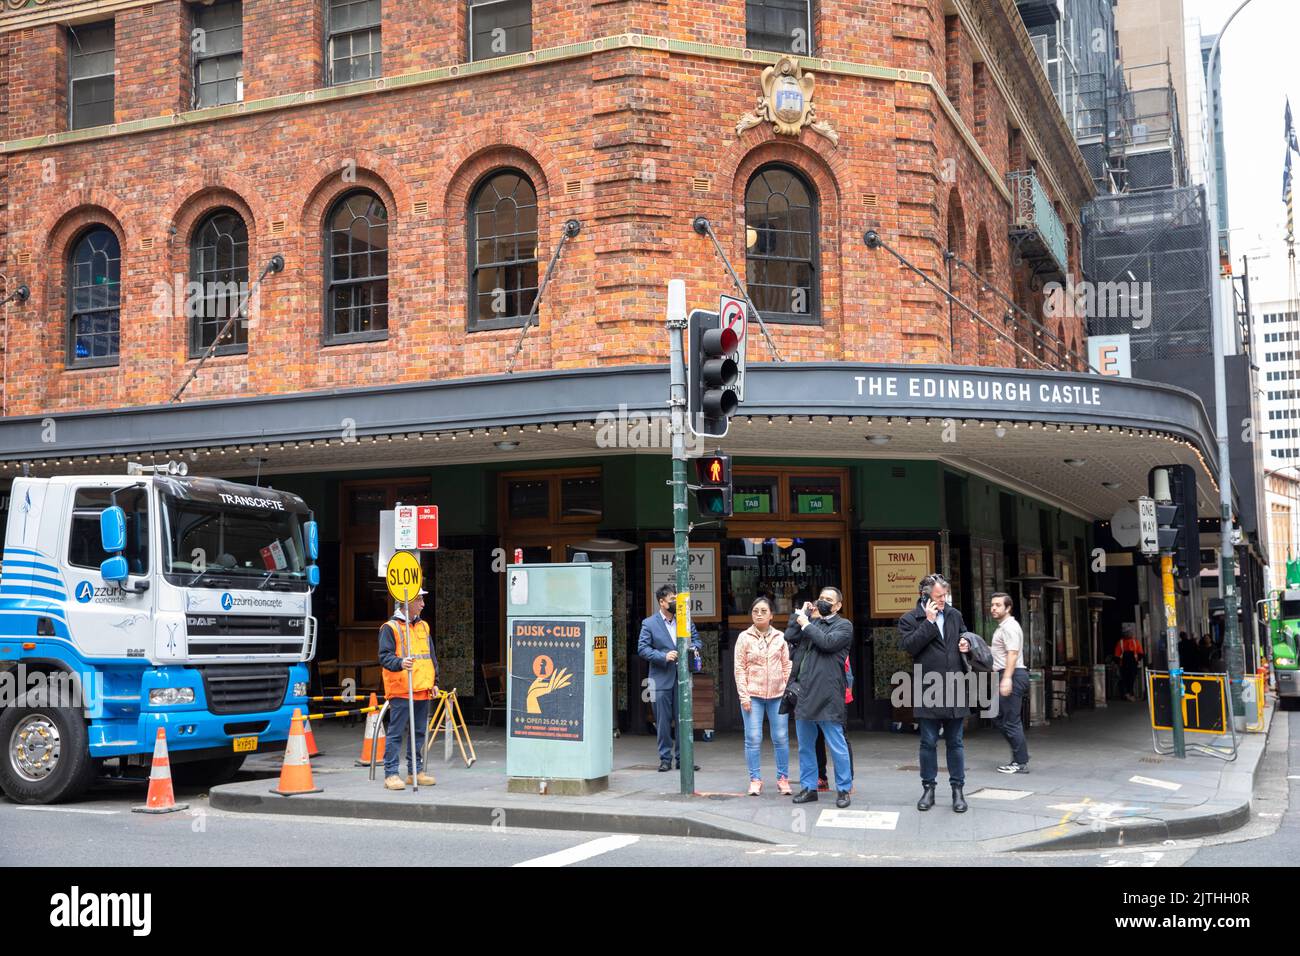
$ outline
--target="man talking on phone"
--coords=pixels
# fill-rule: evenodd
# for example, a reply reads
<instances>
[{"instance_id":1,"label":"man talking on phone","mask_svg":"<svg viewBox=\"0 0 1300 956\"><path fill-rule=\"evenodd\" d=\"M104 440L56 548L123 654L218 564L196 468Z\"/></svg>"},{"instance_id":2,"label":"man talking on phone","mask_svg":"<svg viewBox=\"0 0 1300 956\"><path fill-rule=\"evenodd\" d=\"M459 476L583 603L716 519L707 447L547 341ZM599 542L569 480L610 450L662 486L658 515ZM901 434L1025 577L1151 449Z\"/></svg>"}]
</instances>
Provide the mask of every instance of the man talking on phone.
<instances>
[{"instance_id":1,"label":"man talking on phone","mask_svg":"<svg viewBox=\"0 0 1300 956\"><path fill-rule=\"evenodd\" d=\"M964 699L949 699L948 688L964 689L962 656L970 652L969 642L961 636L967 628L960 612L947 604L950 584L938 573L922 578L917 606L899 619L900 647L910 655L921 670L920 686L913 688L914 715L920 726L920 774L924 790L916 809L926 812L934 806L938 772L937 755L938 738L941 730L945 739L947 763L952 791L952 808L960 814L969 808L964 796L964 755L963 738L964 720L971 710ZM932 673L939 674L938 687L942 689L942 700L929 701L925 690L934 683L926 678ZM949 682L948 674L956 674L959 679ZM934 706L921 706L917 704L938 704Z\"/></svg>"}]
</instances>

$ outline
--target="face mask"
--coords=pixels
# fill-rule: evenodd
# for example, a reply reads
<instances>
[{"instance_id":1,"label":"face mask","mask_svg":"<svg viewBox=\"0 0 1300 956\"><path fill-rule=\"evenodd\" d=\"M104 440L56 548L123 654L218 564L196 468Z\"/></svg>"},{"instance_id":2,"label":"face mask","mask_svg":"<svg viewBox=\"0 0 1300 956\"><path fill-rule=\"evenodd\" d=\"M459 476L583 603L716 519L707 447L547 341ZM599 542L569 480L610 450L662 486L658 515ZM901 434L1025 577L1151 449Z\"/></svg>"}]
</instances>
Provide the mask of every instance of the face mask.
<instances>
[{"instance_id":1,"label":"face mask","mask_svg":"<svg viewBox=\"0 0 1300 956\"><path fill-rule=\"evenodd\" d=\"M665 615L670 618L675 618L675 605L671 603L664 610Z\"/></svg>"},{"instance_id":2,"label":"face mask","mask_svg":"<svg viewBox=\"0 0 1300 956\"><path fill-rule=\"evenodd\" d=\"M834 605L830 602L823 599L817 602L816 606L819 614L823 617L830 616Z\"/></svg>"}]
</instances>

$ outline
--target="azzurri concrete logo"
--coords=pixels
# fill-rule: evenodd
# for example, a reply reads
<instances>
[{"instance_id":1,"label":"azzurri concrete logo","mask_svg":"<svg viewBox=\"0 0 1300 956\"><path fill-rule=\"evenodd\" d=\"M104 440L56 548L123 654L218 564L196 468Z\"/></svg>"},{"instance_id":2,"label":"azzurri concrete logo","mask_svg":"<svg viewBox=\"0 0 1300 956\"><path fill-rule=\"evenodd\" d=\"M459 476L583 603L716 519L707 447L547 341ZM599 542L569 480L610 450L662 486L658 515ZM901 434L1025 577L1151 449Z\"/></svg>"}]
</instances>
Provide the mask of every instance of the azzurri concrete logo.
<instances>
[{"instance_id":1,"label":"azzurri concrete logo","mask_svg":"<svg viewBox=\"0 0 1300 956\"><path fill-rule=\"evenodd\" d=\"M88 603L94 598L94 587L90 581L83 581L77 584L75 591L75 598L80 603Z\"/></svg>"},{"instance_id":2,"label":"azzurri concrete logo","mask_svg":"<svg viewBox=\"0 0 1300 956\"><path fill-rule=\"evenodd\" d=\"M234 600L232 596L229 592L226 592L221 595L221 608L228 611L232 609L234 605Z\"/></svg>"}]
</instances>

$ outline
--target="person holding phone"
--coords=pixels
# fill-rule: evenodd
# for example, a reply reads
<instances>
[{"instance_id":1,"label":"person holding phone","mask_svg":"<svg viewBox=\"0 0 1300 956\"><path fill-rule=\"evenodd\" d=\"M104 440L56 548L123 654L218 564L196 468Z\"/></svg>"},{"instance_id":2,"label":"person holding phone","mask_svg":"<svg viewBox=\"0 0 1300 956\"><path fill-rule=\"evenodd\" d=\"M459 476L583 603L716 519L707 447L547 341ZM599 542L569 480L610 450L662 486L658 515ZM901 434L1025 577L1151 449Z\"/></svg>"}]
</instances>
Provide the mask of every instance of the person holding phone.
<instances>
[{"instance_id":1,"label":"person holding phone","mask_svg":"<svg viewBox=\"0 0 1300 956\"><path fill-rule=\"evenodd\" d=\"M970 652L970 644L962 635L968 629L959 611L948 604L949 584L941 574L927 575L920 583L920 596L915 608L903 615L897 623L901 649L909 653L921 670L921 685L913 689L913 702L925 702L928 695L924 689L935 686L928 676L936 672L943 695L938 706L913 706L914 714L920 726L920 773L924 790L916 809L926 812L934 806L938 771L937 748L940 731L944 736L954 812L966 812L968 805L964 797L964 720L971 711L963 694L949 700L949 688L965 688L963 656Z\"/></svg>"},{"instance_id":2,"label":"person holding phone","mask_svg":"<svg viewBox=\"0 0 1300 956\"><path fill-rule=\"evenodd\" d=\"M847 716L845 663L853 640L853 625L839 615L843 600L841 592L834 586L821 589L816 605L807 602L797 611L784 637L793 649L791 679L798 687L794 711L798 742L801 791L793 798L795 803L813 802L818 800L815 742L818 731L824 734L835 768L838 809L849 807L853 778L844 727Z\"/></svg>"}]
</instances>

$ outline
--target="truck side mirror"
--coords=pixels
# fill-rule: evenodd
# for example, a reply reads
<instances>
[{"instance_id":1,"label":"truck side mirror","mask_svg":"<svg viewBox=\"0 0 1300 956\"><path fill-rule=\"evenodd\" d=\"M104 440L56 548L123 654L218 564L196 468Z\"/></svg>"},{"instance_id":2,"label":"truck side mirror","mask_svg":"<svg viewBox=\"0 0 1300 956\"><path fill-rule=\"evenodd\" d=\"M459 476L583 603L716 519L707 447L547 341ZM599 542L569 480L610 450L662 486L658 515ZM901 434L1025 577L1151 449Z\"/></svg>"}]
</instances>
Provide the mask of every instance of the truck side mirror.
<instances>
[{"instance_id":1,"label":"truck side mirror","mask_svg":"<svg viewBox=\"0 0 1300 956\"><path fill-rule=\"evenodd\" d=\"M100 519L101 549L105 552L112 555L122 551L126 548L126 526L124 510L119 506L113 505L106 508L101 512Z\"/></svg>"},{"instance_id":2,"label":"truck side mirror","mask_svg":"<svg viewBox=\"0 0 1300 956\"><path fill-rule=\"evenodd\" d=\"M308 557L313 562L319 559L319 536L317 523L313 520L304 523L303 528L306 549Z\"/></svg>"},{"instance_id":3,"label":"truck side mirror","mask_svg":"<svg viewBox=\"0 0 1300 956\"><path fill-rule=\"evenodd\" d=\"M105 560L100 565L101 575L106 582L120 585L128 580L129 569L126 557L120 553Z\"/></svg>"}]
</instances>

